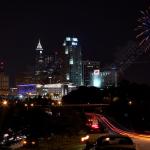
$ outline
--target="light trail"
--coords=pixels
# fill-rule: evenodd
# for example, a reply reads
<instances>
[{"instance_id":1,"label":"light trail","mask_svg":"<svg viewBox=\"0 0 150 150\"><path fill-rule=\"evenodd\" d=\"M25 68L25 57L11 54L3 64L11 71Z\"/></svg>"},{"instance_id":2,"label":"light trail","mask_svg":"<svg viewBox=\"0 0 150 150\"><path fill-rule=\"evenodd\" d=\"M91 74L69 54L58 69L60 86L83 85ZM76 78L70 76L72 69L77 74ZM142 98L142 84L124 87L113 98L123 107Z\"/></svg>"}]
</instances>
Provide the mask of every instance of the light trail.
<instances>
[{"instance_id":1,"label":"light trail","mask_svg":"<svg viewBox=\"0 0 150 150\"><path fill-rule=\"evenodd\" d=\"M99 114L91 113L87 113L85 114L92 117L92 118L96 117L98 121L99 121L105 124L106 127L112 131L116 133L121 135L126 136L133 138L145 140L149 140L150 142L150 135L144 134L140 134L132 131L128 131L118 128L114 125L104 116Z\"/></svg>"}]
</instances>

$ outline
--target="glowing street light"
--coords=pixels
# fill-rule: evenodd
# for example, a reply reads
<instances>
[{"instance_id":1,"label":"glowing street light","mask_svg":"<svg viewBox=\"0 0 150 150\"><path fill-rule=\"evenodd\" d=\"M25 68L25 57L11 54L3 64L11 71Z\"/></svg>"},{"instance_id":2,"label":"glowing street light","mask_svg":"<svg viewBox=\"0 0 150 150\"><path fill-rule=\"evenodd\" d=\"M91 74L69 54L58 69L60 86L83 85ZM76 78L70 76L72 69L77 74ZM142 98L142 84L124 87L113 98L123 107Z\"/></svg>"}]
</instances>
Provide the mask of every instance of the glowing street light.
<instances>
[{"instance_id":1,"label":"glowing street light","mask_svg":"<svg viewBox=\"0 0 150 150\"><path fill-rule=\"evenodd\" d=\"M134 103L130 100L128 103L128 105L132 105Z\"/></svg>"},{"instance_id":2,"label":"glowing street light","mask_svg":"<svg viewBox=\"0 0 150 150\"><path fill-rule=\"evenodd\" d=\"M8 103L5 99L2 103L3 106L7 106L8 104Z\"/></svg>"},{"instance_id":3,"label":"glowing street light","mask_svg":"<svg viewBox=\"0 0 150 150\"><path fill-rule=\"evenodd\" d=\"M58 105L62 105L62 102L60 101L58 101Z\"/></svg>"},{"instance_id":4,"label":"glowing street light","mask_svg":"<svg viewBox=\"0 0 150 150\"><path fill-rule=\"evenodd\" d=\"M24 139L23 144L26 145L27 143L26 139L25 141Z\"/></svg>"},{"instance_id":5,"label":"glowing street light","mask_svg":"<svg viewBox=\"0 0 150 150\"><path fill-rule=\"evenodd\" d=\"M32 107L35 105L32 103L29 105Z\"/></svg>"},{"instance_id":6,"label":"glowing street light","mask_svg":"<svg viewBox=\"0 0 150 150\"><path fill-rule=\"evenodd\" d=\"M24 104L25 107L29 106L27 105L29 104Z\"/></svg>"}]
</instances>

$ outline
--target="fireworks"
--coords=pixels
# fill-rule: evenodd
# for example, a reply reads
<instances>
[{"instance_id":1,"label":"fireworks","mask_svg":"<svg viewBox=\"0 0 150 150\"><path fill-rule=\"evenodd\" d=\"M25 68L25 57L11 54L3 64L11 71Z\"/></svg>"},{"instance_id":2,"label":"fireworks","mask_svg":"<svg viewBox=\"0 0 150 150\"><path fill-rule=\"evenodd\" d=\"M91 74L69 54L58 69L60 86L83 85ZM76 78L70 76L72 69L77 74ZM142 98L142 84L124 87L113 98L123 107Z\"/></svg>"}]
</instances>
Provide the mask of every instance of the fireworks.
<instances>
[{"instance_id":1,"label":"fireworks","mask_svg":"<svg viewBox=\"0 0 150 150\"><path fill-rule=\"evenodd\" d=\"M145 51L149 50L150 46L150 11L149 9L145 11L141 11L141 15L139 19L138 20L139 25L138 25L136 29L135 29L138 33L136 37L140 41L139 46L142 46L143 45L145 49Z\"/></svg>"}]
</instances>

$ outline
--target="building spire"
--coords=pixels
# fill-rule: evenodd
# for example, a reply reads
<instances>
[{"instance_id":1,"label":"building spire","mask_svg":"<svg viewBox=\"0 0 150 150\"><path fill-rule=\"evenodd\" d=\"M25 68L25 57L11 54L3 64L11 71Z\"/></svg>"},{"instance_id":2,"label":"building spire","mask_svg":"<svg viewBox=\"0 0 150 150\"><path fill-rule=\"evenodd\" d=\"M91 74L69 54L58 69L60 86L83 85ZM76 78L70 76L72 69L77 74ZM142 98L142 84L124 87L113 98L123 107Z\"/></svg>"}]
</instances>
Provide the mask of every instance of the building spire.
<instances>
[{"instance_id":1,"label":"building spire","mask_svg":"<svg viewBox=\"0 0 150 150\"><path fill-rule=\"evenodd\" d=\"M43 50L40 40L40 38L36 49L37 50Z\"/></svg>"}]
</instances>

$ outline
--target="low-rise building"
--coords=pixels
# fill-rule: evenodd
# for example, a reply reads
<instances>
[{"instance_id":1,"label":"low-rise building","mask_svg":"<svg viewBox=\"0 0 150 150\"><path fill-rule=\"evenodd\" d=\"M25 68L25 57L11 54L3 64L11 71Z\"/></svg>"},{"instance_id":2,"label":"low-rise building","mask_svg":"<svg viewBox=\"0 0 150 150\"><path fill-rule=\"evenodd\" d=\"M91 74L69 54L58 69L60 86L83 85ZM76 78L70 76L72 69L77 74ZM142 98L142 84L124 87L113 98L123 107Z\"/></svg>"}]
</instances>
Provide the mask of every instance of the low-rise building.
<instances>
[{"instance_id":1,"label":"low-rise building","mask_svg":"<svg viewBox=\"0 0 150 150\"><path fill-rule=\"evenodd\" d=\"M18 92L18 96L24 97L24 98L28 97L41 95L42 96L47 96L51 98L53 100L61 100L64 95L66 95L73 90L76 89L76 85L75 87L74 85L70 83L68 84L57 83L55 84L47 84L43 85L39 84L25 84L17 85Z\"/></svg>"}]
</instances>

